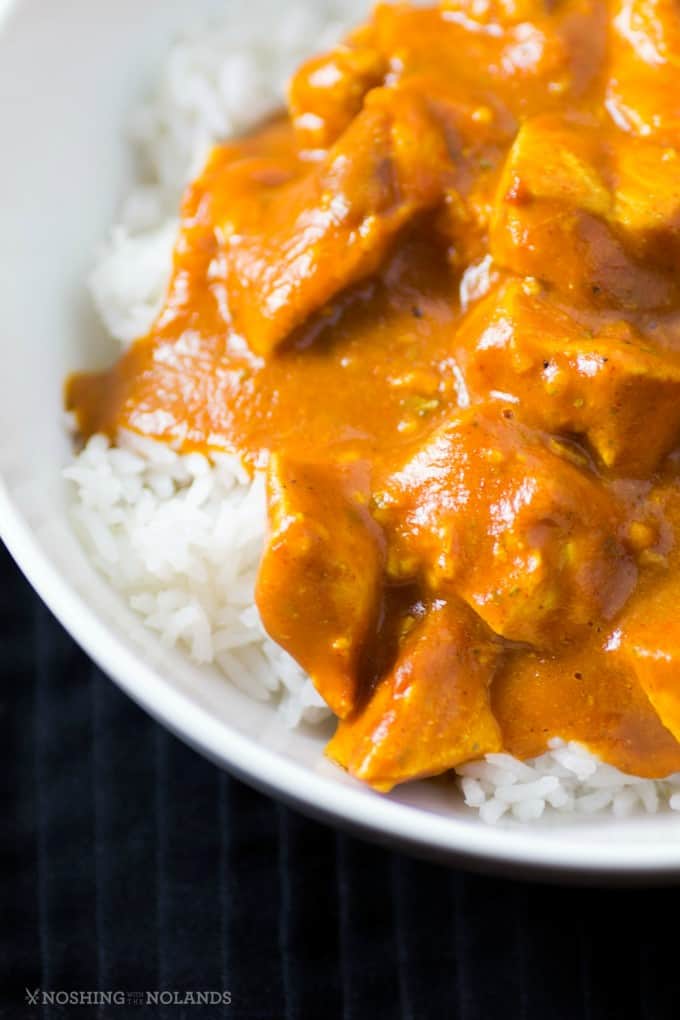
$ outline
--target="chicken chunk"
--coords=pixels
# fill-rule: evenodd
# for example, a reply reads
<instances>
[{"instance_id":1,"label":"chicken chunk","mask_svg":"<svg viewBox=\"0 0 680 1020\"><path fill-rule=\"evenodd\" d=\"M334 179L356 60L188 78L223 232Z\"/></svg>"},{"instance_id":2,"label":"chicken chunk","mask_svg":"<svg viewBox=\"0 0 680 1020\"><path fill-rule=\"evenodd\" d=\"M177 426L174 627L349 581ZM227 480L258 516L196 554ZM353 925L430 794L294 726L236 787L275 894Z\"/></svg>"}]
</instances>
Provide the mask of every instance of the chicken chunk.
<instances>
[{"instance_id":1,"label":"chicken chunk","mask_svg":"<svg viewBox=\"0 0 680 1020\"><path fill-rule=\"evenodd\" d=\"M613 8L612 27L610 77L607 87L607 107L617 125L641 137L653 136L676 145L680 128L680 11L676 0L617 0Z\"/></svg>"},{"instance_id":2,"label":"chicken chunk","mask_svg":"<svg viewBox=\"0 0 680 1020\"><path fill-rule=\"evenodd\" d=\"M363 647L377 626L381 601L384 556L382 535L368 512L369 472L366 462L352 462L342 465L299 464L275 455L269 468L269 503L270 533L258 576L256 599L265 627L272 638L299 661L334 712L342 718L354 707L360 681L360 663Z\"/></svg>"},{"instance_id":3,"label":"chicken chunk","mask_svg":"<svg viewBox=\"0 0 680 1020\"><path fill-rule=\"evenodd\" d=\"M676 738L680 740L680 634L675 626L669 625L676 617L680 600L680 581L674 576L662 579L646 595L635 600L630 609L623 615L610 643L619 650L619 654L631 665L641 686L664 724Z\"/></svg>"},{"instance_id":4,"label":"chicken chunk","mask_svg":"<svg viewBox=\"0 0 680 1020\"><path fill-rule=\"evenodd\" d=\"M416 4L379 3L374 16L378 49L389 56L391 73L400 82L426 71L441 80L463 84L471 95L501 95L507 108L515 118L522 118L564 103L566 98L583 96L593 84L602 64L606 39L606 25L600 0L563 0L555 4L529 0L454 0L422 11ZM464 58L452 61L451 53L464 53Z\"/></svg>"},{"instance_id":5,"label":"chicken chunk","mask_svg":"<svg viewBox=\"0 0 680 1020\"><path fill-rule=\"evenodd\" d=\"M519 274L535 276L551 283L569 296L591 302L610 303L626 309L655 309L669 306L679 295L673 252L678 250L680 206L676 169L655 143L638 142L633 151L629 140L602 139L599 127L569 122L551 115L529 119L522 127L509 154L498 188L490 234L490 251L497 263ZM650 176L639 177L640 166L646 168Z\"/></svg>"},{"instance_id":6,"label":"chicken chunk","mask_svg":"<svg viewBox=\"0 0 680 1020\"><path fill-rule=\"evenodd\" d=\"M680 151L648 141L635 141L623 140L614 150L611 160L615 183L612 221L634 256L675 274L680 263Z\"/></svg>"},{"instance_id":7,"label":"chicken chunk","mask_svg":"<svg viewBox=\"0 0 680 1020\"><path fill-rule=\"evenodd\" d=\"M418 621L402 642L395 665L380 682L367 705L355 715L341 722L326 752L354 775L384 793L403 781L440 774L461 763L502 749L500 732L489 706L489 688L500 657L500 648L480 621L465 605L456 601L435 603L424 618Z\"/></svg>"},{"instance_id":8,"label":"chicken chunk","mask_svg":"<svg viewBox=\"0 0 680 1020\"><path fill-rule=\"evenodd\" d=\"M383 83L388 67L387 58L377 49L373 25L369 24L358 28L344 41L328 53L309 59L294 75L289 85L288 104L295 129L302 147L308 149L324 149L335 142L360 111L367 92Z\"/></svg>"},{"instance_id":9,"label":"chicken chunk","mask_svg":"<svg viewBox=\"0 0 680 1020\"><path fill-rule=\"evenodd\" d=\"M513 280L493 292L470 313L457 334L458 360L473 398L483 399L494 393L513 404L524 422L551 432L563 432L584 435L604 466L632 476L643 476L653 471L680 438L680 354L657 347L628 324L613 317L609 321L565 308L547 293L533 293L536 288L525 282Z\"/></svg>"},{"instance_id":10,"label":"chicken chunk","mask_svg":"<svg viewBox=\"0 0 680 1020\"><path fill-rule=\"evenodd\" d=\"M388 575L395 581L421 577L433 593L456 594L465 600L495 632L508 639L541 647L556 646L583 634L594 619L610 618L622 607L636 583L637 569L625 546L625 516L619 502L600 482L548 448L548 439L487 410L472 409L441 428L374 497L375 515L385 530L388 543Z\"/></svg>"},{"instance_id":11,"label":"chicken chunk","mask_svg":"<svg viewBox=\"0 0 680 1020\"><path fill-rule=\"evenodd\" d=\"M594 630L593 639L586 647L579 646L559 656L533 652L510 656L494 679L491 697L492 710L501 727L505 750L520 758L532 758L548 750L550 739L557 736L566 741L576 740L605 762L615 763L618 768L634 775L657 778L678 770L680 748L662 723L628 663L619 656L603 649L601 636Z\"/></svg>"},{"instance_id":12,"label":"chicken chunk","mask_svg":"<svg viewBox=\"0 0 680 1020\"><path fill-rule=\"evenodd\" d=\"M439 202L451 173L452 161L443 133L420 98L383 89L373 91L366 105L321 164L301 179L281 188L263 188L226 211L217 229L223 243L225 282L233 324L257 354L267 356L299 326L347 286L376 272L397 234L414 216Z\"/></svg>"}]
</instances>

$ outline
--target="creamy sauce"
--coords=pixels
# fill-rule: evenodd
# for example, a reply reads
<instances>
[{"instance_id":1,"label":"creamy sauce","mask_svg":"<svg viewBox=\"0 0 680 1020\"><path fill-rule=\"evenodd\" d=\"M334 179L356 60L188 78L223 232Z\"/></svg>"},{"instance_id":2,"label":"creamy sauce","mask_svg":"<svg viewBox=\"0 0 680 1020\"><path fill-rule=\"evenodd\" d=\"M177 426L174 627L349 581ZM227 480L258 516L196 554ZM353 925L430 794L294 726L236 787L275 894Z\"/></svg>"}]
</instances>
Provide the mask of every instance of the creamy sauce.
<instances>
[{"instance_id":1,"label":"creamy sauce","mask_svg":"<svg viewBox=\"0 0 680 1020\"><path fill-rule=\"evenodd\" d=\"M243 140L218 147L186 195L169 294L157 322L108 373L72 376L65 396L84 436L126 428L185 450L236 450L251 467L269 465L270 538L261 569L257 600L267 629L307 670L341 721L328 753L379 790L503 748L524 758L542 752L553 735L582 741L610 763L643 776L661 776L680 768L680 631L672 613L680 590L678 444L680 433L680 163L678 111L680 15L674 6L650 0L533 2L459 2L430 9L384 6L340 48L303 66L290 85L289 112Z\"/></svg>"}]
</instances>

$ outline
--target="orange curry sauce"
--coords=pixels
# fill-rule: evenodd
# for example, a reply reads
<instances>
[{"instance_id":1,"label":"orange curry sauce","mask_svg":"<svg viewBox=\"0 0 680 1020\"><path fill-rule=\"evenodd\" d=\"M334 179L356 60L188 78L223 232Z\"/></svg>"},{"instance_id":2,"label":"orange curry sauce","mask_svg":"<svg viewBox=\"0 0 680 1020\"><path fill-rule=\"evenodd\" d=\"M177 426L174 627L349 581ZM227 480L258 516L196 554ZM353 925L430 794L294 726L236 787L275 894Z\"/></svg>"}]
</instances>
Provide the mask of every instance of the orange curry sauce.
<instances>
[{"instance_id":1,"label":"orange curry sauce","mask_svg":"<svg viewBox=\"0 0 680 1020\"><path fill-rule=\"evenodd\" d=\"M66 398L84 436L126 428L185 450L236 450L251 467L268 465L270 530L256 596L266 629L303 665L340 720L328 753L352 772L381 791L503 748L522 757L542 752L551 736L580 740L612 764L647 777L680 770L680 551L680 316L680 8L669 0L451 0L433 8L383 5L337 49L304 65L290 84L288 112L247 138L218 147L186 196L168 298L149 335L137 341L108 373L70 378Z\"/></svg>"}]
</instances>

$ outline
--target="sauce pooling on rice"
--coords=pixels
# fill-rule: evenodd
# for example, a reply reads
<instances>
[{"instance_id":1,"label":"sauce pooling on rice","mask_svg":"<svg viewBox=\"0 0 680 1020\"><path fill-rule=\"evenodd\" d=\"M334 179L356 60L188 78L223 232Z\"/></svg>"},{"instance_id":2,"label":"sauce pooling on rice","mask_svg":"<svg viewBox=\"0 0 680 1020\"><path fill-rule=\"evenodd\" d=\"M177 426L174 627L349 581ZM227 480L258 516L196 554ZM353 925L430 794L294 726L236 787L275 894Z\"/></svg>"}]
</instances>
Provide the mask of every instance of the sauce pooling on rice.
<instances>
[{"instance_id":1,"label":"sauce pooling on rice","mask_svg":"<svg viewBox=\"0 0 680 1020\"><path fill-rule=\"evenodd\" d=\"M680 631L674 625L680 574L675 535L680 522L680 105L680 12L665 0L448 1L431 8L383 5L338 48L305 64L290 82L288 111L250 136L218 147L186 195L168 295L154 326L107 373L71 377L66 400L84 436L127 429L186 450L236 450L251 467L268 466L270 531L259 574L257 601L266 629L305 668L340 721L328 753L357 776L381 790L504 749L523 758L542 753L552 736L578 740L622 770L654 778L680 769Z\"/></svg>"}]
</instances>

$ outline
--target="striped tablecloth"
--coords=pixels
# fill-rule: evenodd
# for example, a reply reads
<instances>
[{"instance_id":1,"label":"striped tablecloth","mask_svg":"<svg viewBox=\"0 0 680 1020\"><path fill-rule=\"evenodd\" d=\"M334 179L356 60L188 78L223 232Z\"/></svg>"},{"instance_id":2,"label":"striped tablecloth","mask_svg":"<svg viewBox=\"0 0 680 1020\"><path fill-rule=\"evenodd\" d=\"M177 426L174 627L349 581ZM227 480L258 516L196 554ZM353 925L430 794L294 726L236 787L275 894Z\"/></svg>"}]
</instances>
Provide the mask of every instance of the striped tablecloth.
<instances>
[{"instance_id":1,"label":"striped tablecloth","mask_svg":"<svg viewBox=\"0 0 680 1020\"><path fill-rule=\"evenodd\" d=\"M614 1020L680 1018L680 953L674 932L680 915L680 894L676 889L623 891L548 888L467 875L386 852L305 819L232 780L160 729L104 678L57 625L2 550L0 557L1 654L0 713L0 1017L169 1018L252 1020L450 1020Z\"/></svg>"}]
</instances>

